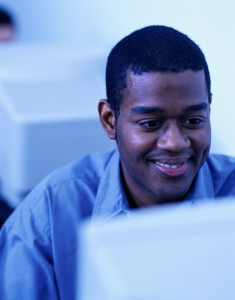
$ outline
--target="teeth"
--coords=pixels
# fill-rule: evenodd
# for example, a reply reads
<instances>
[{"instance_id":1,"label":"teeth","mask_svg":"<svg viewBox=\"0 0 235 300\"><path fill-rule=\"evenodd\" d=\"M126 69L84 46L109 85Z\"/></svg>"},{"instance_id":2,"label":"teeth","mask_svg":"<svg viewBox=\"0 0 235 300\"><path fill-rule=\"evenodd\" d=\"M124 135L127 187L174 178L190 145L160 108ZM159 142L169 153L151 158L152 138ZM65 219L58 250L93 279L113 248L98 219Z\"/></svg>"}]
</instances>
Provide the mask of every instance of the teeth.
<instances>
[{"instance_id":1,"label":"teeth","mask_svg":"<svg viewBox=\"0 0 235 300\"><path fill-rule=\"evenodd\" d=\"M170 168L174 169L178 168L181 164L172 164L174 165L167 164L156 162L159 166L166 168Z\"/></svg>"}]
</instances>

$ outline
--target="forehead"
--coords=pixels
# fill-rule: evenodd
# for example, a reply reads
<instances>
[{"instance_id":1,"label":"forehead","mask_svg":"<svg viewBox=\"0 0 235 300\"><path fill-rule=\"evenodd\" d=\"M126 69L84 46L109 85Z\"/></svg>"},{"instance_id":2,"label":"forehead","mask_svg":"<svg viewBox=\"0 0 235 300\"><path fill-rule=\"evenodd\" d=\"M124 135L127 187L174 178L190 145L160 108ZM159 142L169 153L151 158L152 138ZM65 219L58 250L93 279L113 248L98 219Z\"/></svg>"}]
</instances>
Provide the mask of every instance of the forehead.
<instances>
[{"instance_id":1,"label":"forehead","mask_svg":"<svg viewBox=\"0 0 235 300\"><path fill-rule=\"evenodd\" d=\"M177 73L167 72L163 73L157 72L150 72L139 75L134 74L130 71L127 75L127 83L126 98L132 98L141 99L155 96L156 97L178 97L207 97L207 91L204 71L193 71L190 70Z\"/></svg>"}]
</instances>

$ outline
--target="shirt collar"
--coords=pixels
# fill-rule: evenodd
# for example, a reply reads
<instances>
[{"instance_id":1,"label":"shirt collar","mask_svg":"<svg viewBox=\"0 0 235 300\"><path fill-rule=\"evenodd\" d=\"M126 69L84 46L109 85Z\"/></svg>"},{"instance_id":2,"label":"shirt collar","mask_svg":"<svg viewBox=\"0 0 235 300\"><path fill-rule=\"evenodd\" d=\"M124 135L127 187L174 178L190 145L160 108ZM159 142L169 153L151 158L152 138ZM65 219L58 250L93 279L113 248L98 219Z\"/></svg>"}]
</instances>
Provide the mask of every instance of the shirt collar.
<instances>
[{"instance_id":1,"label":"shirt collar","mask_svg":"<svg viewBox=\"0 0 235 300\"><path fill-rule=\"evenodd\" d=\"M121 181L120 162L120 158L118 150L115 150L110 160L101 179L98 189L97 195L95 201L92 217L93 218L101 220L101 221L111 219L116 216L123 213L130 215L130 209L126 195L124 191L123 186Z\"/></svg>"}]
</instances>

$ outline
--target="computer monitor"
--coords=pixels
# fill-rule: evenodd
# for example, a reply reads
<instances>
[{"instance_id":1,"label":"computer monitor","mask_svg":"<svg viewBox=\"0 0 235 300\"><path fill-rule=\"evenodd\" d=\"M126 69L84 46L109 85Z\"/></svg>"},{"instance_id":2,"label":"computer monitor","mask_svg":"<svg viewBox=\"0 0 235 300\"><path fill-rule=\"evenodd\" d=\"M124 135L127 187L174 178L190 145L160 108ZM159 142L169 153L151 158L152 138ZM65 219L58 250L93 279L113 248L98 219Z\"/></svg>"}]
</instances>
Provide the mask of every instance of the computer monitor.
<instances>
[{"instance_id":1,"label":"computer monitor","mask_svg":"<svg viewBox=\"0 0 235 300\"><path fill-rule=\"evenodd\" d=\"M162 208L141 209L131 218L121 217L105 223L85 221L81 229L81 239L80 243L81 253L79 268L78 300L200 300L235 300L235 197L211 203L207 202L202 205L193 207L169 206Z\"/></svg>"},{"instance_id":2,"label":"computer monitor","mask_svg":"<svg viewBox=\"0 0 235 300\"><path fill-rule=\"evenodd\" d=\"M101 127L97 108L99 99L105 97L105 83L104 74L106 53L98 49L91 50L69 45L47 44L40 44L20 43L0 48L0 177L0 196L12 207L17 206L27 193L41 180L51 172L63 165L81 157L91 152L107 151L114 148L114 142L108 139Z\"/></svg>"}]
</instances>

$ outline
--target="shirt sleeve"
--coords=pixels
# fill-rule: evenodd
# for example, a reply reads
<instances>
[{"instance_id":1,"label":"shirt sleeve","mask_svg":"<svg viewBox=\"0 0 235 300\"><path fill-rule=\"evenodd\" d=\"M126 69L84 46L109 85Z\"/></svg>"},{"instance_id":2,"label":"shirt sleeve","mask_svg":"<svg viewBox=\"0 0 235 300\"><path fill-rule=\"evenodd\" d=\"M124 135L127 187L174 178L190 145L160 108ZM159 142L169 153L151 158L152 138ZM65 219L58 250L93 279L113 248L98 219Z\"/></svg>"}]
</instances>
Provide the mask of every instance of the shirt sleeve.
<instances>
[{"instance_id":1,"label":"shirt sleeve","mask_svg":"<svg viewBox=\"0 0 235 300\"><path fill-rule=\"evenodd\" d=\"M0 235L0 299L9 300L24 300L28 299L32 300L37 299L44 300L59 299L58 292L53 267L53 262L51 250L51 242L46 230L39 225L31 212L29 207L24 207L24 209L18 209L11 215L2 228Z\"/></svg>"}]
</instances>

